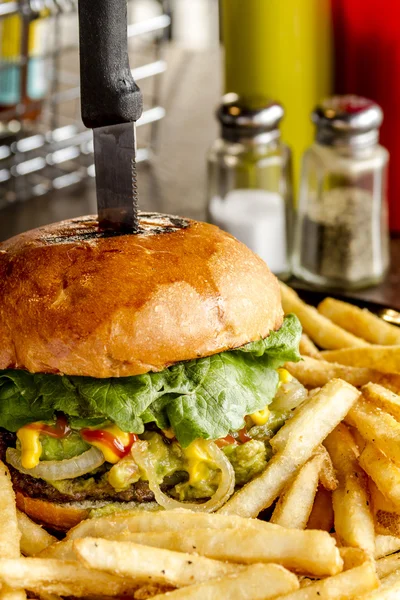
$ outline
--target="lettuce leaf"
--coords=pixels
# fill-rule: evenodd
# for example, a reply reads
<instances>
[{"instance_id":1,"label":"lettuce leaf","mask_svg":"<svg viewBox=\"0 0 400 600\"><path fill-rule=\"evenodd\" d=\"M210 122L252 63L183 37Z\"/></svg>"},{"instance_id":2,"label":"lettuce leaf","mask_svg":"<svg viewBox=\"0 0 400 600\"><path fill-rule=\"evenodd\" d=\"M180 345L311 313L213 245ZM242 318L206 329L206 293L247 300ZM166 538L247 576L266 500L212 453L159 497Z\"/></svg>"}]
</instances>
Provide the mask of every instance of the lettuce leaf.
<instances>
[{"instance_id":1,"label":"lettuce leaf","mask_svg":"<svg viewBox=\"0 0 400 600\"><path fill-rule=\"evenodd\" d=\"M243 427L245 416L263 408L271 402L276 392L279 378L275 369L287 362L300 360L298 349L302 326L294 315L287 315L278 332L272 332L268 337L233 350L175 365L158 373L148 373L132 377L101 379L83 377L36 374L15 370L0 371L0 427L14 432L24 425L37 421L51 421L57 411L67 414L72 427L77 428L99 424L105 421L112 421L125 431L142 433L146 423L154 422L161 428L172 427L179 442L185 447L197 438L217 439Z\"/></svg>"}]
</instances>

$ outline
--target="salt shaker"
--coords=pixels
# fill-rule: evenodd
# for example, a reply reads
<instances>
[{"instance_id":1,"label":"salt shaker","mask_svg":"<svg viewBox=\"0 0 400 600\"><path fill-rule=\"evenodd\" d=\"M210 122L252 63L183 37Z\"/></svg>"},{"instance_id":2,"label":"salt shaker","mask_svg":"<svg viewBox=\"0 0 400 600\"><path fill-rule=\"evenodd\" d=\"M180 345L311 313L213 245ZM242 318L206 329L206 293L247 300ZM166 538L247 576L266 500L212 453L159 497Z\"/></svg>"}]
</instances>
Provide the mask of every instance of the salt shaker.
<instances>
[{"instance_id":1,"label":"salt shaker","mask_svg":"<svg viewBox=\"0 0 400 600\"><path fill-rule=\"evenodd\" d=\"M355 96L337 96L327 99L313 111L312 119L316 126L316 141L304 154L294 240L293 271L296 276L320 288L355 289L377 284L385 277L389 264L389 247L386 186L387 165L389 156L387 150L378 144L379 127L383 117L380 107L368 99Z\"/></svg>"},{"instance_id":2,"label":"salt shaker","mask_svg":"<svg viewBox=\"0 0 400 600\"><path fill-rule=\"evenodd\" d=\"M282 106L275 102L261 103L250 108L243 105L237 94L226 94L216 113L221 126L221 137L215 141L208 154L208 219L244 243L266 261L272 271L283 279L289 277L290 241L290 221L292 197L291 172L291 154L289 148L280 139L279 124L284 114Z\"/></svg>"}]
</instances>

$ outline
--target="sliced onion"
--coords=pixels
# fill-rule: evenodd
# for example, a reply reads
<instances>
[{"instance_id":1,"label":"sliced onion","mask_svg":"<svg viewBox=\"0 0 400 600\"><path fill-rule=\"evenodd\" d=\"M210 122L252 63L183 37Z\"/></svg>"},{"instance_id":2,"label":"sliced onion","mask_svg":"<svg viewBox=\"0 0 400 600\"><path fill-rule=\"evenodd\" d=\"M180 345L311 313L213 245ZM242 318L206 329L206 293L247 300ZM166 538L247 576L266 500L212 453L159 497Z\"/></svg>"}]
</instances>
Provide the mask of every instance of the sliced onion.
<instances>
[{"instance_id":1,"label":"sliced onion","mask_svg":"<svg viewBox=\"0 0 400 600\"><path fill-rule=\"evenodd\" d=\"M294 409L307 399L308 393L305 387L296 379L292 378L290 381L279 386L278 390L272 402L268 408L274 411L283 412Z\"/></svg>"},{"instance_id":2,"label":"sliced onion","mask_svg":"<svg viewBox=\"0 0 400 600\"><path fill-rule=\"evenodd\" d=\"M181 502L170 497L162 491L157 481L156 467L152 460L145 441L139 441L134 444L131 451L133 457L138 465L147 474L150 489L154 494L157 503L165 509L170 509L182 508L191 510L197 512L214 512L224 504L232 494L234 490L235 480L235 476L233 468L227 457L217 446L213 441L206 442L207 451L221 472L220 482L215 494L207 501L202 504L186 502Z\"/></svg>"},{"instance_id":3,"label":"sliced onion","mask_svg":"<svg viewBox=\"0 0 400 600\"><path fill-rule=\"evenodd\" d=\"M14 448L8 448L6 452L6 458L7 462L20 472L34 477L50 481L55 481L67 479L72 479L88 473L101 466L105 461L103 453L95 447L91 447L90 449L75 457L59 461L42 461L35 467L31 469L27 469L22 466L20 451Z\"/></svg>"}]
</instances>

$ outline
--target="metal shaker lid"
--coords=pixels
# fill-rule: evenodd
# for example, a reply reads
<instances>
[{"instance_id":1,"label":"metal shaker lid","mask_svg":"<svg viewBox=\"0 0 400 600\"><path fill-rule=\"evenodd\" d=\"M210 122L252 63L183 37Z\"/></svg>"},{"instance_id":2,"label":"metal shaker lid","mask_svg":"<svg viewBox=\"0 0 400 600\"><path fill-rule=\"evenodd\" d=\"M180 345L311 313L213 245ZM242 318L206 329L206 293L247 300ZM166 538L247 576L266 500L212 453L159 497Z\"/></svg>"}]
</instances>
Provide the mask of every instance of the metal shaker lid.
<instances>
[{"instance_id":1,"label":"metal shaker lid","mask_svg":"<svg viewBox=\"0 0 400 600\"><path fill-rule=\"evenodd\" d=\"M366 98L352 95L329 97L314 109L311 120L317 125L317 132L316 137L318 142L325 145L339 145L344 144L364 146L377 143L378 137L378 131L383 119L383 113L378 104Z\"/></svg>"},{"instance_id":2,"label":"metal shaker lid","mask_svg":"<svg viewBox=\"0 0 400 600\"><path fill-rule=\"evenodd\" d=\"M265 141L279 137L280 133L278 127L280 122L284 115L284 109L279 103L272 101L254 101L251 106L246 106L237 94L232 93L224 95L221 103L217 110L216 115L222 126L222 137L230 141L236 141L242 138L252 138L259 135L268 133L269 135L265 137Z\"/></svg>"}]
</instances>

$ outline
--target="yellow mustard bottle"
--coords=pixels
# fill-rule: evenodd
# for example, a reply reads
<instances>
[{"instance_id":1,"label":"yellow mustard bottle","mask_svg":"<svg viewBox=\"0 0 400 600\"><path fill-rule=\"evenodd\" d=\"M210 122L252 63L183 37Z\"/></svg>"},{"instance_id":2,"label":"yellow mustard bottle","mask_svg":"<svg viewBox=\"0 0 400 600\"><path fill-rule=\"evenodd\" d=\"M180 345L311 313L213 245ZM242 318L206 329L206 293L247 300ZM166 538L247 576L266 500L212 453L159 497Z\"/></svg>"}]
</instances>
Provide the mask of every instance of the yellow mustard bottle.
<instances>
[{"instance_id":1,"label":"yellow mustard bottle","mask_svg":"<svg viewBox=\"0 0 400 600\"><path fill-rule=\"evenodd\" d=\"M298 180L300 160L305 149L313 142L313 130L310 115L316 103L331 93L331 23L330 0L221 0L222 34L225 51L224 82L225 93L235 92L250 106L270 97L283 104L286 115L281 127L283 140L293 149L295 184Z\"/></svg>"},{"instance_id":2,"label":"yellow mustard bottle","mask_svg":"<svg viewBox=\"0 0 400 600\"><path fill-rule=\"evenodd\" d=\"M20 84L20 69L19 64L21 49L21 37L22 19L19 14L14 14L0 20L0 105L5 107L16 105L20 100L21 95Z\"/></svg>"},{"instance_id":3,"label":"yellow mustard bottle","mask_svg":"<svg viewBox=\"0 0 400 600\"><path fill-rule=\"evenodd\" d=\"M7 114L18 105L25 105L25 110L21 113L24 119L35 119L39 116L41 109L41 102L47 91L47 78L46 74L47 64L43 56L47 41L46 28L46 19L50 14L48 9L42 9L39 13L35 13L31 19L24 19L19 12L13 13L0 20L0 113L5 110ZM23 61L26 61L26 75L23 74ZM5 0L6 4L11 0Z\"/></svg>"}]
</instances>

